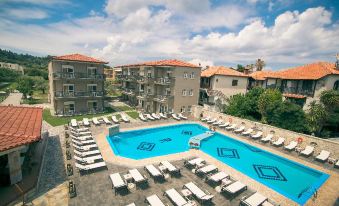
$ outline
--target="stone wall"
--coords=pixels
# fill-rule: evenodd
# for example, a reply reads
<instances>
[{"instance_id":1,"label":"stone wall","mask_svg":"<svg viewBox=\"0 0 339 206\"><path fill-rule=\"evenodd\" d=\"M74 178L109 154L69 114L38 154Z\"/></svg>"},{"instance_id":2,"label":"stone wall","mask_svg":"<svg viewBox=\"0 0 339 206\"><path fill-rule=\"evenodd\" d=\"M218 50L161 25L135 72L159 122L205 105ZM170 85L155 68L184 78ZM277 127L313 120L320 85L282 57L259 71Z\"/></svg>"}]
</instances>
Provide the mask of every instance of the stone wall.
<instances>
[{"instance_id":1,"label":"stone wall","mask_svg":"<svg viewBox=\"0 0 339 206\"><path fill-rule=\"evenodd\" d=\"M314 141L317 145L314 154L318 154L322 150L326 150L332 153L331 154L330 157L339 158L339 142L328 140L330 139L324 139L308 135L295 132L289 130L283 129L258 122L247 120L217 112L207 110L200 106L192 106L192 113L193 117L200 119L201 114L202 112L204 117L210 116L213 118L221 119L225 122L231 119L233 123L239 124L244 123L247 128L255 126L260 130L264 132L264 136L265 136L272 131L276 132L275 133L274 137L283 137L286 139L284 144L288 144L290 141L295 140L300 137L304 140L301 144L301 147L304 147Z\"/></svg>"}]
</instances>

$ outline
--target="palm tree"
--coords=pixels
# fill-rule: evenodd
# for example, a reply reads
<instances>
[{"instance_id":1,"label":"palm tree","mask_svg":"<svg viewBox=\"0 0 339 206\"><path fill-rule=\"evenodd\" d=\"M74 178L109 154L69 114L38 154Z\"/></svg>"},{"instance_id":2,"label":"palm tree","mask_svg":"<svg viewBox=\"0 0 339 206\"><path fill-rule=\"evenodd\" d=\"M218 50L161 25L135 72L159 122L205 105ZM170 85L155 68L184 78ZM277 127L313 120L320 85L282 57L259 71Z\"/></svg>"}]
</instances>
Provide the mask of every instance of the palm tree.
<instances>
[{"instance_id":1,"label":"palm tree","mask_svg":"<svg viewBox=\"0 0 339 206\"><path fill-rule=\"evenodd\" d=\"M259 60L258 58L255 64L256 69L257 71L261 71L265 66L265 64L264 60L263 60L259 58Z\"/></svg>"},{"instance_id":2,"label":"palm tree","mask_svg":"<svg viewBox=\"0 0 339 206\"><path fill-rule=\"evenodd\" d=\"M246 72L244 73L252 73L254 68L254 64L248 64L250 65L246 65L245 68Z\"/></svg>"}]
</instances>

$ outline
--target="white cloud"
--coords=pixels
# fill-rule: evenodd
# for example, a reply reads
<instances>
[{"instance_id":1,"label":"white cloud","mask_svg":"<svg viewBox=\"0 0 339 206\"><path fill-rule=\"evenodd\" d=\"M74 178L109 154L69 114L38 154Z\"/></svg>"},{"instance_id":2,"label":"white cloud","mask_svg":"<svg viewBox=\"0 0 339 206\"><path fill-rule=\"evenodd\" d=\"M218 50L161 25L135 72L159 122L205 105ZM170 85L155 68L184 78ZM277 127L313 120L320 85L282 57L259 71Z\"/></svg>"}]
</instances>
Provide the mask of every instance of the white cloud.
<instances>
[{"instance_id":1,"label":"white cloud","mask_svg":"<svg viewBox=\"0 0 339 206\"><path fill-rule=\"evenodd\" d=\"M189 61L191 63L196 65L200 65L202 68L206 68L208 66L212 66L214 65L213 61L209 60L195 59L193 59Z\"/></svg>"},{"instance_id":2,"label":"white cloud","mask_svg":"<svg viewBox=\"0 0 339 206\"><path fill-rule=\"evenodd\" d=\"M9 9L5 10L5 13L10 16L9 17L21 19L44 19L48 17L48 15L46 11L38 9L28 9L24 8L22 9Z\"/></svg>"}]
</instances>

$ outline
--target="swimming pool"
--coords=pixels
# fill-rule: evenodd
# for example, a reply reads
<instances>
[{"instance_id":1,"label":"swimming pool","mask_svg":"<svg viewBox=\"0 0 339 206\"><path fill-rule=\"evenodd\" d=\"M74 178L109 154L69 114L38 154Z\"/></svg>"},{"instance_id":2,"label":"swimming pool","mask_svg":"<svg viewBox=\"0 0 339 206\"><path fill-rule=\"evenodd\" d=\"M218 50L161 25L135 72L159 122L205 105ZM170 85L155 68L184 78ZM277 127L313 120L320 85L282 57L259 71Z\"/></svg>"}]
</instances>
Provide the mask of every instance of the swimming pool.
<instances>
[{"instance_id":1,"label":"swimming pool","mask_svg":"<svg viewBox=\"0 0 339 206\"><path fill-rule=\"evenodd\" d=\"M201 143L201 150L218 160L271 188L285 196L300 204L304 204L321 185L325 182L329 175L276 155L261 149L239 141L216 132L215 134ZM116 155L138 160L158 156L182 152L189 150L188 141L191 137L209 130L199 124L179 124L169 126L138 130L123 132L111 137L107 137L110 145Z\"/></svg>"}]
</instances>

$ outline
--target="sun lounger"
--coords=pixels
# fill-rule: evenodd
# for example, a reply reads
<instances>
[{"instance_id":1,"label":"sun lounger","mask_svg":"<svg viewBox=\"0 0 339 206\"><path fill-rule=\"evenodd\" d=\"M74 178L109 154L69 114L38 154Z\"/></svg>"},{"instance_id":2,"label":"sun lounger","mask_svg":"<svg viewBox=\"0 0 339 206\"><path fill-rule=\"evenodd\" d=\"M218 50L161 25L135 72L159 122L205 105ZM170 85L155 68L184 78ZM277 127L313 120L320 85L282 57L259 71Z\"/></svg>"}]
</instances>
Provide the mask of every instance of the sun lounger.
<instances>
[{"instance_id":1,"label":"sun lounger","mask_svg":"<svg viewBox=\"0 0 339 206\"><path fill-rule=\"evenodd\" d=\"M130 203L132 204L125 205L128 206L136 206L135 203Z\"/></svg>"},{"instance_id":2,"label":"sun lounger","mask_svg":"<svg viewBox=\"0 0 339 206\"><path fill-rule=\"evenodd\" d=\"M215 122L211 125L217 126L223 124L223 122L224 121L220 120Z\"/></svg>"},{"instance_id":3,"label":"sun lounger","mask_svg":"<svg viewBox=\"0 0 339 206\"><path fill-rule=\"evenodd\" d=\"M218 126L221 128L223 128L229 126L229 124L231 123L227 122Z\"/></svg>"},{"instance_id":4,"label":"sun lounger","mask_svg":"<svg viewBox=\"0 0 339 206\"><path fill-rule=\"evenodd\" d=\"M81 151L87 151L93 148L95 148L99 147L95 144L83 146L79 146L73 143L73 147L78 150Z\"/></svg>"},{"instance_id":5,"label":"sun lounger","mask_svg":"<svg viewBox=\"0 0 339 206\"><path fill-rule=\"evenodd\" d=\"M185 120L189 119L185 116L184 117L182 113L179 113L178 116L180 118Z\"/></svg>"},{"instance_id":6,"label":"sun lounger","mask_svg":"<svg viewBox=\"0 0 339 206\"><path fill-rule=\"evenodd\" d=\"M222 188L222 191L228 193L230 195L234 195L241 192L242 191L247 189L247 186L241 182L239 181L237 181L227 186Z\"/></svg>"},{"instance_id":7,"label":"sun lounger","mask_svg":"<svg viewBox=\"0 0 339 206\"><path fill-rule=\"evenodd\" d=\"M121 173L113 173L115 174L110 174L110 178L112 183L112 187L115 191L116 194L117 190L123 189L127 189L127 184L123 179L120 174Z\"/></svg>"},{"instance_id":8,"label":"sun lounger","mask_svg":"<svg viewBox=\"0 0 339 206\"><path fill-rule=\"evenodd\" d=\"M167 115L166 115L163 113L159 113L160 117L166 119L167 119Z\"/></svg>"},{"instance_id":9,"label":"sun lounger","mask_svg":"<svg viewBox=\"0 0 339 206\"><path fill-rule=\"evenodd\" d=\"M325 150L322 150L319 155L315 157L316 160L324 162L329 158L330 154L330 152Z\"/></svg>"},{"instance_id":10,"label":"sun lounger","mask_svg":"<svg viewBox=\"0 0 339 206\"><path fill-rule=\"evenodd\" d=\"M158 178L164 179L164 176L154 165L150 164L152 165L147 165L143 168L150 174L150 177L151 175L153 179L157 179L155 178L160 179Z\"/></svg>"},{"instance_id":11,"label":"sun lounger","mask_svg":"<svg viewBox=\"0 0 339 206\"><path fill-rule=\"evenodd\" d=\"M147 182L147 178L146 178L136 169L131 169L133 170L129 170L129 174L131 175L133 179L136 184L136 185L141 184Z\"/></svg>"},{"instance_id":12,"label":"sun lounger","mask_svg":"<svg viewBox=\"0 0 339 206\"><path fill-rule=\"evenodd\" d=\"M80 162L81 162L85 163L90 164L94 163L95 160L99 160L103 159L101 155L92 156L88 157L79 157L75 155L74 154L74 159Z\"/></svg>"},{"instance_id":13,"label":"sun lounger","mask_svg":"<svg viewBox=\"0 0 339 206\"><path fill-rule=\"evenodd\" d=\"M170 162L166 161L162 161L159 163L168 169L166 170L168 170L170 174L177 173L175 174L180 174L180 169L171 164Z\"/></svg>"},{"instance_id":14,"label":"sun lounger","mask_svg":"<svg viewBox=\"0 0 339 206\"><path fill-rule=\"evenodd\" d=\"M224 179L227 178L229 178L229 175L222 171L208 176L207 176L206 180L209 181L213 182L214 183L218 183Z\"/></svg>"},{"instance_id":15,"label":"sun lounger","mask_svg":"<svg viewBox=\"0 0 339 206\"><path fill-rule=\"evenodd\" d=\"M278 140L277 140L273 142L272 143L273 146L278 146L276 147L282 146L285 140L285 138L279 137Z\"/></svg>"},{"instance_id":16,"label":"sun lounger","mask_svg":"<svg viewBox=\"0 0 339 206\"><path fill-rule=\"evenodd\" d=\"M208 117L200 119L202 120L200 121L206 122L212 119L211 118L209 115Z\"/></svg>"},{"instance_id":17,"label":"sun lounger","mask_svg":"<svg viewBox=\"0 0 339 206\"><path fill-rule=\"evenodd\" d=\"M147 117L146 119L142 113L139 113L139 119L143 121L147 121Z\"/></svg>"},{"instance_id":18,"label":"sun lounger","mask_svg":"<svg viewBox=\"0 0 339 206\"><path fill-rule=\"evenodd\" d=\"M74 149L74 153L77 155L81 157L84 157L92 155L100 154L100 151L99 150L95 150L84 152L79 151L75 150Z\"/></svg>"},{"instance_id":19,"label":"sun lounger","mask_svg":"<svg viewBox=\"0 0 339 206\"><path fill-rule=\"evenodd\" d=\"M97 118L93 117L95 118L92 118L93 123L96 125L100 125L100 123Z\"/></svg>"},{"instance_id":20,"label":"sun lounger","mask_svg":"<svg viewBox=\"0 0 339 206\"><path fill-rule=\"evenodd\" d=\"M206 122L209 124L212 124L218 120L215 118L213 119L212 119Z\"/></svg>"},{"instance_id":21,"label":"sun lounger","mask_svg":"<svg viewBox=\"0 0 339 206\"><path fill-rule=\"evenodd\" d=\"M263 133L262 131L257 131L257 133L252 135L251 136L252 139L257 139L262 137Z\"/></svg>"},{"instance_id":22,"label":"sun lounger","mask_svg":"<svg viewBox=\"0 0 339 206\"><path fill-rule=\"evenodd\" d=\"M121 118L123 122L124 121L126 123L130 122L129 118L124 114L121 114Z\"/></svg>"},{"instance_id":23,"label":"sun lounger","mask_svg":"<svg viewBox=\"0 0 339 206\"><path fill-rule=\"evenodd\" d=\"M288 145L284 146L285 149L290 151L294 149L295 149L298 144L296 141L291 141Z\"/></svg>"},{"instance_id":24,"label":"sun lounger","mask_svg":"<svg viewBox=\"0 0 339 206\"><path fill-rule=\"evenodd\" d=\"M206 175L213 172L217 171L219 169L214 165L206 165L208 166L201 167L201 168L196 170L196 173L199 174Z\"/></svg>"},{"instance_id":25,"label":"sun lounger","mask_svg":"<svg viewBox=\"0 0 339 206\"><path fill-rule=\"evenodd\" d=\"M152 195L146 198L145 202L146 202L151 206L165 206L165 205L160 199L157 195L153 194L155 195Z\"/></svg>"},{"instance_id":26,"label":"sun lounger","mask_svg":"<svg viewBox=\"0 0 339 206\"><path fill-rule=\"evenodd\" d=\"M108 120L108 118L107 117L103 117L103 121L107 124L112 124L112 122Z\"/></svg>"},{"instance_id":27,"label":"sun lounger","mask_svg":"<svg viewBox=\"0 0 339 206\"><path fill-rule=\"evenodd\" d=\"M240 133L244 131L245 130L245 126L241 126L233 131L236 133Z\"/></svg>"},{"instance_id":28,"label":"sun lounger","mask_svg":"<svg viewBox=\"0 0 339 206\"><path fill-rule=\"evenodd\" d=\"M334 165L334 167L339 168L339 160L337 160Z\"/></svg>"},{"instance_id":29,"label":"sun lounger","mask_svg":"<svg viewBox=\"0 0 339 206\"><path fill-rule=\"evenodd\" d=\"M205 162L205 160L201 158L195 158L188 161L185 161L184 164L186 166L190 166L195 167L193 166L199 165Z\"/></svg>"},{"instance_id":30,"label":"sun lounger","mask_svg":"<svg viewBox=\"0 0 339 206\"><path fill-rule=\"evenodd\" d=\"M96 142L93 140L94 139L80 141L73 139L72 138L72 142L80 146L81 146L88 144L92 144Z\"/></svg>"},{"instance_id":31,"label":"sun lounger","mask_svg":"<svg viewBox=\"0 0 339 206\"><path fill-rule=\"evenodd\" d=\"M87 136L93 134L89 131L80 131L82 132L71 131L71 135L72 134L75 136Z\"/></svg>"},{"instance_id":32,"label":"sun lounger","mask_svg":"<svg viewBox=\"0 0 339 206\"><path fill-rule=\"evenodd\" d=\"M73 138L72 139L79 141L93 140L93 137L91 135L83 136L78 136L78 137L73 135L69 135Z\"/></svg>"},{"instance_id":33,"label":"sun lounger","mask_svg":"<svg viewBox=\"0 0 339 206\"><path fill-rule=\"evenodd\" d=\"M180 121L181 120L180 117L177 116L177 114L173 113L170 115L176 120Z\"/></svg>"},{"instance_id":34,"label":"sun lounger","mask_svg":"<svg viewBox=\"0 0 339 206\"><path fill-rule=\"evenodd\" d=\"M119 121L116 116L113 115L112 117L112 121L116 124L120 123L119 122Z\"/></svg>"},{"instance_id":35,"label":"sun lounger","mask_svg":"<svg viewBox=\"0 0 339 206\"><path fill-rule=\"evenodd\" d=\"M81 132L88 132L89 130L89 128L85 127L83 128L71 128L71 131L78 133Z\"/></svg>"},{"instance_id":36,"label":"sun lounger","mask_svg":"<svg viewBox=\"0 0 339 206\"><path fill-rule=\"evenodd\" d=\"M314 151L314 147L312 146L308 146L310 145L306 146L304 150L300 152L300 154L306 156L310 156Z\"/></svg>"},{"instance_id":37,"label":"sun lounger","mask_svg":"<svg viewBox=\"0 0 339 206\"><path fill-rule=\"evenodd\" d=\"M160 120L160 116L156 115L158 114L152 113L151 116L155 119Z\"/></svg>"},{"instance_id":38,"label":"sun lounger","mask_svg":"<svg viewBox=\"0 0 339 206\"><path fill-rule=\"evenodd\" d=\"M86 171L99 168L107 166L106 165L106 163L104 162L99 162L97 163L85 165L83 165L76 163L75 162L75 166L81 170L86 170Z\"/></svg>"},{"instance_id":39,"label":"sun lounger","mask_svg":"<svg viewBox=\"0 0 339 206\"><path fill-rule=\"evenodd\" d=\"M184 185L184 187L188 189L196 198L202 202L202 203L207 201L211 201L214 196L209 194L207 194L202 190L195 184L192 182L190 182Z\"/></svg>"},{"instance_id":40,"label":"sun lounger","mask_svg":"<svg viewBox=\"0 0 339 206\"><path fill-rule=\"evenodd\" d=\"M261 141L265 143L268 142L269 142L273 139L274 135L272 134L268 134L267 136L262 138Z\"/></svg>"},{"instance_id":41,"label":"sun lounger","mask_svg":"<svg viewBox=\"0 0 339 206\"><path fill-rule=\"evenodd\" d=\"M237 124L233 124L224 128L227 130L234 130L237 126Z\"/></svg>"},{"instance_id":42,"label":"sun lounger","mask_svg":"<svg viewBox=\"0 0 339 206\"><path fill-rule=\"evenodd\" d=\"M78 127L77 120L76 119L72 119L71 122L71 126L74 127Z\"/></svg>"},{"instance_id":43,"label":"sun lounger","mask_svg":"<svg viewBox=\"0 0 339 206\"><path fill-rule=\"evenodd\" d=\"M242 135L247 136L245 135L250 135L254 130L251 128L247 129L247 130L242 132Z\"/></svg>"},{"instance_id":44,"label":"sun lounger","mask_svg":"<svg viewBox=\"0 0 339 206\"><path fill-rule=\"evenodd\" d=\"M251 195L252 196L246 197L246 196L241 199L241 203L243 203L240 205L253 206L258 206L262 205L265 201L267 201L268 198L257 192Z\"/></svg>"},{"instance_id":45,"label":"sun lounger","mask_svg":"<svg viewBox=\"0 0 339 206\"><path fill-rule=\"evenodd\" d=\"M88 118L83 118L83 125L86 126L90 126L90 124Z\"/></svg>"},{"instance_id":46,"label":"sun lounger","mask_svg":"<svg viewBox=\"0 0 339 206\"><path fill-rule=\"evenodd\" d=\"M181 195L178 191L173 188L172 189L166 190L164 194L165 195L166 195L175 206L185 206L194 205L189 203L192 203L186 199L182 196Z\"/></svg>"},{"instance_id":47,"label":"sun lounger","mask_svg":"<svg viewBox=\"0 0 339 206\"><path fill-rule=\"evenodd\" d=\"M145 114L146 118L150 120L156 120L149 114Z\"/></svg>"}]
</instances>

